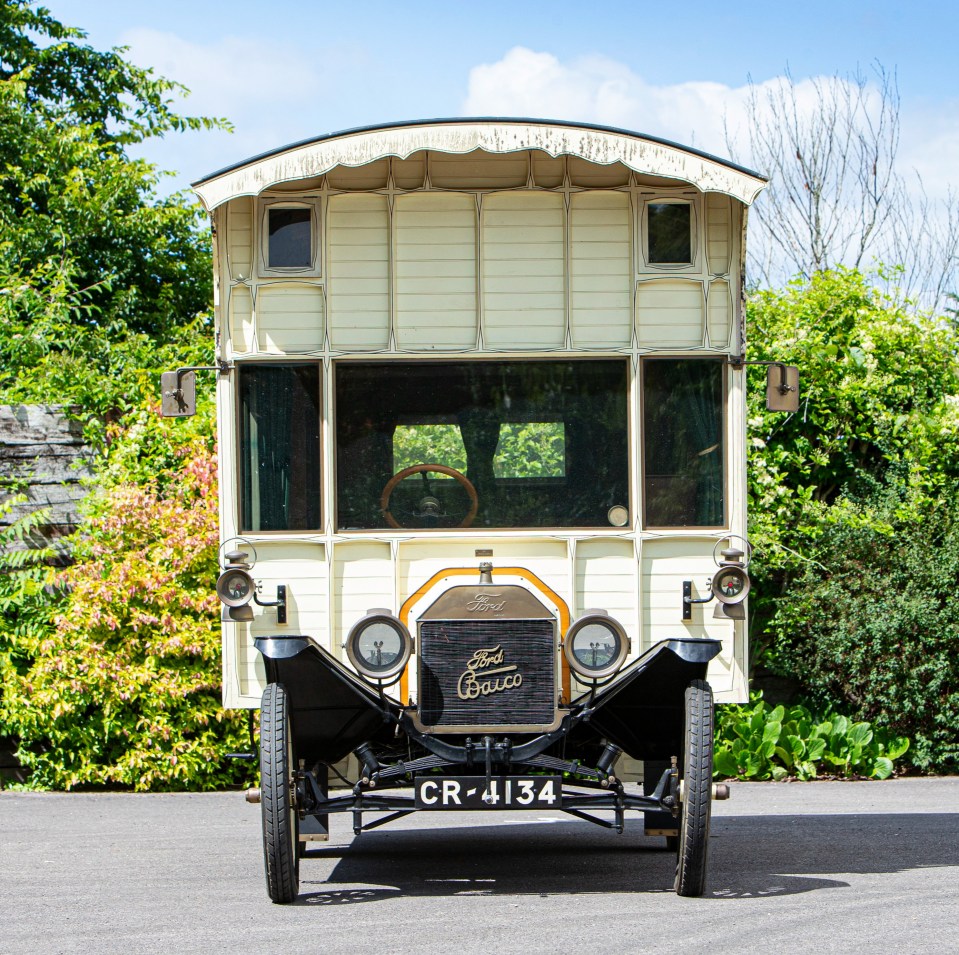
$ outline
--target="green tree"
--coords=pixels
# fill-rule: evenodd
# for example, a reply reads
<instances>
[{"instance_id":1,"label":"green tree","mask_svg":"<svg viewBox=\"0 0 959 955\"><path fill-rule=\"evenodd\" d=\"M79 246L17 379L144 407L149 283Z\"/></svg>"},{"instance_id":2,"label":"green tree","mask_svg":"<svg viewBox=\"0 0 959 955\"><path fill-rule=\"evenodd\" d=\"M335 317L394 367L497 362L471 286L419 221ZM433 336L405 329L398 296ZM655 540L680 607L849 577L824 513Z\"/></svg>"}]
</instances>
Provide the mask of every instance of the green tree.
<instances>
[{"instance_id":1,"label":"green tree","mask_svg":"<svg viewBox=\"0 0 959 955\"><path fill-rule=\"evenodd\" d=\"M798 680L806 697L915 741L907 757L922 768L943 767L956 755L944 742L959 735L958 673L952 661L956 627L954 547L957 513L953 501L959 481L959 335L952 322L908 311L884 298L855 270L817 272L808 282L795 282L783 291L756 293L749 302L750 358L781 361L801 366L802 382L799 413L789 416L765 412L760 381L750 384L750 537L757 551L752 643L755 662Z\"/></svg>"},{"instance_id":2,"label":"green tree","mask_svg":"<svg viewBox=\"0 0 959 955\"><path fill-rule=\"evenodd\" d=\"M171 96L188 91L182 85L136 66L125 59L126 48L99 51L81 42L87 36L83 30L65 25L53 17L48 9L26 0L1 0L0 5L0 80L21 79L24 83L27 109L32 113L46 113L95 130L101 144L119 149L124 145L168 132L211 127L219 122L205 117L182 116L171 109Z\"/></svg>"},{"instance_id":3,"label":"green tree","mask_svg":"<svg viewBox=\"0 0 959 955\"><path fill-rule=\"evenodd\" d=\"M765 411L759 370L750 371L749 405L751 534L776 566L792 567L790 551L817 534L828 508L862 480L895 480L916 490L912 505L919 507L953 491L959 474L959 410L956 403L959 392L959 334L950 324L888 302L858 271L841 269L816 273L810 281L794 281L785 290L756 292L748 304L749 358L798 364L802 375L800 410L791 417Z\"/></svg>"},{"instance_id":4,"label":"green tree","mask_svg":"<svg viewBox=\"0 0 959 955\"><path fill-rule=\"evenodd\" d=\"M0 0L0 313L6 329L0 349L0 397L73 400L77 397L59 372L64 363L78 362L103 379L121 377L131 352L145 353L143 334L155 345L182 339L182 328L210 308L211 284L209 237L198 205L183 196L158 197L159 172L148 163L128 157L127 145L172 131L222 125L220 120L181 116L172 110L169 95L182 88L126 61L122 49L102 53L82 43L83 31L61 25L43 8L18 0ZM128 386L117 393L129 396Z\"/></svg>"},{"instance_id":5,"label":"green tree","mask_svg":"<svg viewBox=\"0 0 959 955\"><path fill-rule=\"evenodd\" d=\"M128 63L120 49L101 53L82 43L83 32L57 22L46 9L18 0L0 0L0 401L68 403L88 424L87 437L99 441L98 492L86 505L87 521L67 544L77 562L60 575L50 551L8 552L0 562L0 666L4 688L0 709L0 735L17 735L35 785L68 786L91 783L170 786L210 785L237 778L214 757L236 747L239 723L219 710L218 628L209 603L210 574L215 572L215 511L211 511L213 414L208 395L197 417L175 428L157 418L157 381L160 368L210 361L211 263L208 230L199 206L184 196L159 197L157 169L128 155L127 146L150 136L222 124L216 120L178 116L169 99L179 86ZM42 514L4 532L0 545L17 543ZM137 579L141 597L122 590ZM61 680L68 659L71 679Z\"/></svg>"}]
</instances>

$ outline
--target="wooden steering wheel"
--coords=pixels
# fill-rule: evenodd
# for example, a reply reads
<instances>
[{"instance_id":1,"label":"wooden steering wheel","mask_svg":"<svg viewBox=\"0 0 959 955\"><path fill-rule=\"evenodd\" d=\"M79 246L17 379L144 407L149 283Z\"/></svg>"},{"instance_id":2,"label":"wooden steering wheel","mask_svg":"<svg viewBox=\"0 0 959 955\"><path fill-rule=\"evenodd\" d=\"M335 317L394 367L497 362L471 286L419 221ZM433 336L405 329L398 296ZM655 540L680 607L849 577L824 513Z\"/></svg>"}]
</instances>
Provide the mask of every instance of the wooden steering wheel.
<instances>
[{"instance_id":1,"label":"wooden steering wheel","mask_svg":"<svg viewBox=\"0 0 959 955\"><path fill-rule=\"evenodd\" d=\"M398 484L407 477L420 473L436 472L450 476L460 483L467 493L470 501L470 508L463 520L457 526L463 528L471 526L476 516L478 509L478 495L473 485L465 475L450 467L439 464L418 464L406 468L396 473L384 487L380 501L380 507L387 522L393 528L402 529L403 527L393 516L389 508L389 504L392 493Z\"/></svg>"}]
</instances>

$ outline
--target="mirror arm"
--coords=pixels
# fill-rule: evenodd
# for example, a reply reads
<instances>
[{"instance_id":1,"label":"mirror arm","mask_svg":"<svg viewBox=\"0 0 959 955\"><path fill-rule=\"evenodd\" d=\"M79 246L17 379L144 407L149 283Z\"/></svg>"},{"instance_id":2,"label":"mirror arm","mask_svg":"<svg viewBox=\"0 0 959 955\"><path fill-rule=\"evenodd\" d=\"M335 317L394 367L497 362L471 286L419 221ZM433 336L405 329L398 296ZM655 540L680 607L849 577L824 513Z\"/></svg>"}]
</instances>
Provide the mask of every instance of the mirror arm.
<instances>
[{"instance_id":1,"label":"mirror arm","mask_svg":"<svg viewBox=\"0 0 959 955\"><path fill-rule=\"evenodd\" d=\"M208 370L213 370L217 371L222 375L228 374L231 369L231 365L227 362L222 360L215 365L203 366L187 366L176 369L177 383L178 389L180 381L183 374L193 371Z\"/></svg>"},{"instance_id":2,"label":"mirror arm","mask_svg":"<svg viewBox=\"0 0 959 955\"><path fill-rule=\"evenodd\" d=\"M754 365L768 367L772 366L777 367L780 371L780 382L778 389L781 395L785 395L796 389L787 385L787 366L784 362L752 360L745 360L743 356L733 356L728 359L728 363L738 370L747 365Z\"/></svg>"}]
</instances>

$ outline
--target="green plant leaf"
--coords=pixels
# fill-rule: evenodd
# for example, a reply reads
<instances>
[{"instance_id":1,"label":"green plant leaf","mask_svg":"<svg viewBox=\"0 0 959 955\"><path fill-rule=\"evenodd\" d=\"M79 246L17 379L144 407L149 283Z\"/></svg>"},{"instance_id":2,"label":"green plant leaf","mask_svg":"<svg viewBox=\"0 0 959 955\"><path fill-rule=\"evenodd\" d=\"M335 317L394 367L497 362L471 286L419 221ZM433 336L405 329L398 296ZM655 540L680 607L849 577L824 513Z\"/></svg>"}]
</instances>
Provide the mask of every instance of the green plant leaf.
<instances>
[{"instance_id":1,"label":"green plant leaf","mask_svg":"<svg viewBox=\"0 0 959 955\"><path fill-rule=\"evenodd\" d=\"M727 749L719 749L714 752L714 773L723 776L734 777L739 775L739 766L733 754Z\"/></svg>"},{"instance_id":2,"label":"green plant leaf","mask_svg":"<svg viewBox=\"0 0 959 955\"><path fill-rule=\"evenodd\" d=\"M871 777L878 779L887 779L892 775L894 768L893 760L883 756L876 758L874 767L870 773Z\"/></svg>"},{"instance_id":3,"label":"green plant leaf","mask_svg":"<svg viewBox=\"0 0 959 955\"><path fill-rule=\"evenodd\" d=\"M774 743L779 740L782 729L781 722L771 720L763 726L762 737L764 741L771 741Z\"/></svg>"},{"instance_id":4,"label":"green plant leaf","mask_svg":"<svg viewBox=\"0 0 959 955\"><path fill-rule=\"evenodd\" d=\"M873 733L870 724L863 722L853 723L848 732L848 737L851 744L858 747L863 747L873 740Z\"/></svg>"},{"instance_id":5,"label":"green plant leaf","mask_svg":"<svg viewBox=\"0 0 959 955\"><path fill-rule=\"evenodd\" d=\"M893 760L897 759L906 753L910 747L910 742L908 738L902 737L895 737L885 743L885 755L889 758Z\"/></svg>"},{"instance_id":6,"label":"green plant leaf","mask_svg":"<svg viewBox=\"0 0 959 955\"><path fill-rule=\"evenodd\" d=\"M779 760L783 767L792 770L794 763L793 754L788 750L781 746L776 746L774 754Z\"/></svg>"}]
</instances>

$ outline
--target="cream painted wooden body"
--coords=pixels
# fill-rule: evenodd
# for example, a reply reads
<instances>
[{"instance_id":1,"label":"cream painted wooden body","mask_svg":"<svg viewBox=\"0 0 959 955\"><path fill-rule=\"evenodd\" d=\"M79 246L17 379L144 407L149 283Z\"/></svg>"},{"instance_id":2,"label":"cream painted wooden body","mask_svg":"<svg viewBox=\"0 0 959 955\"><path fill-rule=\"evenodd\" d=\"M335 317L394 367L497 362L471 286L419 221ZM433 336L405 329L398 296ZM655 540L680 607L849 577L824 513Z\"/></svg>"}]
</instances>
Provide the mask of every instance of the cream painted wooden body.
<instances>
[{"instance_id":1,"label":"cream painted wooden body","mask_svg":"<svg viewBox=\"0 0 959 955\"><path fill-rule=\"evenodd\" d=\"M228 707L258 707L266 676L252 638L278 632L307 634L345 661L342 644L351 625L371 607L399 609L433 575L447 568L474 568L485 558L498 567L525 567L565 602L573 619L586 608L605 608L622 623L631 639L633 657L665 637L708 636L722 640L723 650L708 673L719 703L746 700L746 621L713 620L713 604L694 607L691 621L682 620L682 581L692 579L694 597L707 596L716 542L746 534L744 377L742 370L725 365L726 528L643 529L639 375L642 356L742 355L742 274L746 205L764 184L756 177L725 168L723 180L698 155L654 143L646 153L600 147L550 155L549 124L511 129L512 139L494 141L481 129L488 152L471 148L475 138L439 135L433 126L403 130L405 153L397 149L392 129L378 152L367 131L351 153L349 135L287 151L207 179L197 189L211 209L215 231L216 322L219 357L228 362L310 357L322 359L323 527L311 533L242 533L238 523L236 393L232 374L218 381L222 539L241 536L255 545L258 560L252 572L268 600L281 582L288 587L288 622L280 627L274 610L256 607L253 624L223 621L224 701ZM630 365L631 473L630 525L597 530L336 531L333 378L338 359L375 357L381 359L417 357L470 361L493 357L628 356ZM265 267L265 210L275 202L314 208L318 259L307 269L279 272ZM694 225L694 256L689 266L649 266L643 226L650 200L690 202ZM352 167L339 163L362 145L364 161Z\"/></svg>"}]
</instances>

